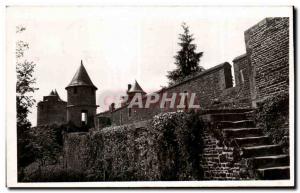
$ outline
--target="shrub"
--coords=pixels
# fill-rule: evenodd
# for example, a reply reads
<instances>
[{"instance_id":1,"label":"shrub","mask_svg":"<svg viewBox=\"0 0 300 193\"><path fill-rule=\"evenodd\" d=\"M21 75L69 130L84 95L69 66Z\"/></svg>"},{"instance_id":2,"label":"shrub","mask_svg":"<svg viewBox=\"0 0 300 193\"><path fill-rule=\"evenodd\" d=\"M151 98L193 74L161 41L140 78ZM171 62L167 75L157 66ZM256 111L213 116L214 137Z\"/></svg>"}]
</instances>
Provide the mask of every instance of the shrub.
<instances>
[{"instance_id":1,"label":"shrub","mask_svg":"<svg viewBox=\"0 0 300 193\"><path fill-rule=\"evenodd\" d=\"M73 169L71 170L65 169L63 168L59 165L51 165L47 166L42 166L30 175L26 175L26 176L23 181L24 182L76 182L85 181L85 177L83 173Z\"/></svg>"},{"instance_id":2,"label":"shrub","mask_svg":"<svg viewBox=\"0 0 300 193\"><path fill-rule=\"evenodd\" d=\"M200 166L200 162L202 147L202 136L203 126L202 122L199 118L198 114L194 113L172 112L174 113L164 113L154 116L153 120L146 122L144 126L136 128L133 124L116 126L90 131L85 139L87 141L86 145L80 147L72 145L70 138L66 143L68 151L70 162L68 166L87 164L87 170L84 171L87 181L124 181L169 180L201 180L203 175ZM82 152L87 152L88 158L84 160L82 164L78 163L70 164L70 163L78 160L72 160L73 154L86 154ZM72 138L80 137L73 134Z\"/></svg>"},{"instance_id":3,"label":"shrub","mask_svg":"<svg viewBox=\"0 0 300 193\"><path fill-rule=\"evenodd\" d=\"M153 146L155 140L150 133L145 130L145 128L136 128L131 125L123 125L121 126L115 126L93 131L89 133L88 147L89 147L88 153L90 157L88 169L85 173L87 177L88 181L121 181L144 180L151 180L155 179L155 172L157 171L155 168L155 152Z\"/></svg>"},{"instance_id":4,"label":"shrub","mask_svg":"<svg viewBox=\"0 0 300 193\"><path fill-rule=\"evenodd\" d=\"M259 127L264 129L265 133L269 135L272 139L274 143L284 144L286 143L286 139L289 135L288 131L289 109L289 97L288 93L280 93L276 95L268 98L262 102L258 103L258 106L256 116L256 121Z\"/></svg>"}]
</instances>

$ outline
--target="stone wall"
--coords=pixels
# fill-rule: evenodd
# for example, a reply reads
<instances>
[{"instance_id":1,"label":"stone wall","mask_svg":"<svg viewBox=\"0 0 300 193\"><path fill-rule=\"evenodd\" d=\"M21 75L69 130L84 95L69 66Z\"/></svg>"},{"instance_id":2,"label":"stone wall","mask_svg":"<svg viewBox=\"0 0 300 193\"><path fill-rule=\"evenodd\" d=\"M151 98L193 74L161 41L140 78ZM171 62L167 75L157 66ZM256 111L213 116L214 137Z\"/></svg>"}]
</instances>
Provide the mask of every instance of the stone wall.
<instances>
[{"instance_id":1,"label":"stone wall","mask_svg":"<svg viewBox=\"0 0 300 193\"><path fill-rule=\"evenodd\" d=\"M268 97L276 94L280 92L288 92L289 84L289 18L283 18L278 17L274 18L267 18L263 20L257 24L246 31L245 32L245 37L246 49L252 71L250 76L251 97L254 102L263 100Z\"/></svg>"},{"instance_id":2,"label":"stone wall","mask_svg":"<svg viewBox=\"0 0 300 193\"><path fill-rule=\"evenodd\" d=\"M204 180L239 180L247 178L246 170L246 166L241 160L237 161L235 157L235 151L233 147L227 147L221 144L219 140L215 137L213 132L210 129L212 128L207 127L204 134L204 144L203 155L201 164L204 170Z\"/></svg>"},{"instance_id":3,"label":"stone wall","mask_svg":"<svg viewBox=\"0 0 300 193\"><path fill-rule=\"evenodd\" d=\"M240 87L239 99L240 98L248 98L250 94L250 72L251 70L247 54L243 54L243 55L236 57L233 61L234 71L236 87Z\"/></svg>"},{"instance_id":4,"label":"stone wall","mask_svg":"<svg viewBox=\"0 0 300 193\"><path fill-rule=\"evenodd\" d=\"M170 97L171 99L172 93L195 93L196 95L194 103L196 105L200 105L200 109L204 109L209 107L228 89L232 88L233 84L232 80L231 67L229 63L226 62L206 70L202 72L195 76L188 78L181 82L171 86L163 89L157 92L161 96L166 92L169 99ZM177 109L176 106L180 103L180 98L176 97L175 108L170 108L170 102L164 108L160 108L160 104L161 100L156 103L151 105L150 108L136 108L134 107L130 110L126 105L113 111L108 111L97 115L96 128L101 121L101 117L110 118L113 125L118 125L130 123L137 121L145 120L150 119L155 115L162 112L171 112L179 110L186 110L184 109ZM190 99L188 96L188 101ZM143 102L145 103L145 99Z\"/></svg>"},{"instance_id":5,"label":"stone wall","mask_svg":"<svg viewBox=\"0 0 300 193\"><path fill-rule=\"evenodd\" d=\"M211 106L213 104L214 100L218 98L221 93L225 90L233 86L231 71L231 65L226 62L224 63L209 69L201 73L197 76L170 87L166 89L167 92L174 93L185 93L183 92L192 93L196 93L195 104L199 104L201 109L204 109Z\"/></svg>"},{"instance_id":6,"label":"stone wall","mask_svg":"<svg viewBox=\"0 0 300 193\"><path fill-rule=\"evenodd\" d=\"M213 109L236 108L251 108L250 87L250 79L249 75L251 70L248 59L247 54L243 54L243 55L236 57L233 61L234 70L235 82L235 86L224 90L223 91L218 98L218 101L209 108Z\"/></svg>"}]
</instances>

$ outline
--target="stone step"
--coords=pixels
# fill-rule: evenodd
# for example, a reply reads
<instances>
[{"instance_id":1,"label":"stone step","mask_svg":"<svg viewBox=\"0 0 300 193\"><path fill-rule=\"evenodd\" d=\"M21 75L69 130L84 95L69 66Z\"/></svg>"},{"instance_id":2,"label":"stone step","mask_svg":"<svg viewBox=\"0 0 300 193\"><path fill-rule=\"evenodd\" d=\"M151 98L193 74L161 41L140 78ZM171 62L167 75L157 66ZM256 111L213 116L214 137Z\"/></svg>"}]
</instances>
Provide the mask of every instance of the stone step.
<instances>
[{"instance_id":1,"label":"stone step","mask_svg":"<svg viewBox=\"0 0 300 193\"><path fill-rule=\"evenodd\" d=\"M241 150L241 156L245 158L249 158L265 156L274 155L278 155L282 154L282 149L280 145L265 145L261 146L245 147L244 146Z\"/></svg>"},{"instance_id":2,"label":"stone step","mask_svg":"<svg viewBox=\"0 0 300 193\"><path fill-rule=\"evenodd\" d=\"M285 154L281 154L283 155L268 156L258 157L254 157L253 160L253 167L257 169L258 168L265 168L272 167L285 166L289 165L289 155Z\"/></svg>"},{"instance_id":3,"label":"stone step","mask_svg":"<svg viewBox=\"0 0 300 193\"><path fill-rule=\"evenodd\" d=\"M256 172L259 178L265 180L277 180L286 179L290 179L290 167L288 166L283 166L279 167L274 167L258 169L257 168Z\"/></svg>"},{"instance_id":4,"label":"stone step","mask_svg":"<svg viewBox=\"0 0 300 193\"><path fill-rule=\"evenodd\" d=\"M253 137L249 137L235 138L234 140L239 147L245 147L254 146L267 145L271 145L272 143L269 137L267 136L257 136Z\"/></svg>"},{"instance_id":5,"label":"stone step","mask_svg":"<svg viewBox=\"0 0 300 193\"><path fill-rule=\"evenodd\" d=\"M209 114L203 115L201 116L203 120L208 122L213 121L211 122L224 121L235 121L246 120L246 118L247 118L245 113L222 113L218 114Z\"/></svg>"},{"instance_id":6,"label":"stone step","mask_svg":"<svg viewBox=\"0 0 300 193\"><path fill-rule=\"evenodd\" d=\"M232 128L228 129L223 129L224 137L233 139L234 138L240 138L244 136L250 137L254 137L263 136L263 130L258 128Z\"/></svg>"},{"instance_id":7,"label":"stone step","mask_svg":"<svg viewBox=\"0 0 300 193\"><path fill-rule=\"evenodd\" d=\"M239 121L221 121L217 122L217 127L218 129L231 128L251 128L255 127L255 125L254 121L250 120L241 120Z\"/></svg>"}]
</instances>

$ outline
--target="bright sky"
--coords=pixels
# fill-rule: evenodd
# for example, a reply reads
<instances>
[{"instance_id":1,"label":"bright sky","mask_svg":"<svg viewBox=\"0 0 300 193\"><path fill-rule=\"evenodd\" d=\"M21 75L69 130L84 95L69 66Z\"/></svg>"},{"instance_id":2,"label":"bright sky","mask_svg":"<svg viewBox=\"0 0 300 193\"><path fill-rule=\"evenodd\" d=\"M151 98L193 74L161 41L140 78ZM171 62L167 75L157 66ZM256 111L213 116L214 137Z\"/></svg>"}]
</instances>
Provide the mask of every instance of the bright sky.
<instances>
[{"instance_id":1,"label":"bright sky","mask_svg":"<svg viewBox=\"0 0 300 193\"><path fill-rule=\"evenodd\" d=\"M257 23L266 17L285 16L289 13L290 9L286 7L160 7L79 7L8 7L7 12L7 44L14 45L16 40L23 40L29 43L30 48L26 53L25 58L36 63L35 76L37 80L36 87L40 88L34 95L37 101L42 100L43 95L48 95L52 89L56 89L63 100L67 99L65 88L71 80L82 60L94 84L98 87L97 96L98 112L108 108L103 104L104 96L120 94L124 94L128 83L133 83L135 79L139 82L143 89L147 92L155 91L167 85L166 73L175 68L173 57L178 49L178 34L182 32L181 23L186 22L194 36L198 51L204 51L200 64L205 68L209 68L226 61L232 63L233 58L245 53L244 31ZM18 24L28 28L21 34L15 34L15 28ZM29 119L36 125L36 108L33 108Z\"/></svg>"}]
</instances>

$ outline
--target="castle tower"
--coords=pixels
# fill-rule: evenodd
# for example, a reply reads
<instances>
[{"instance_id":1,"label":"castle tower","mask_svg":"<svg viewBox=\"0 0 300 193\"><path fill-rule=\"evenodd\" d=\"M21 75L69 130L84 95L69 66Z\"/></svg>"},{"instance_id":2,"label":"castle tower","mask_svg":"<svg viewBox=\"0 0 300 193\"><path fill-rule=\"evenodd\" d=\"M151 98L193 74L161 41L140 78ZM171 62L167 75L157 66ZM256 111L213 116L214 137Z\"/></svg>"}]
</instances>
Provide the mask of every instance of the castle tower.
<instances>
[{"instance_id":1,"label":"castle tower","mask_svg":"<svg viewBox=\"0 0 300 193\"><path fill-rule=\"evenodd\" d=\"M130 84L128 84L127 92L125 93L127 93L127 97L123 96L123 101L121 102L121 106L123 106L131 102L131 101L135 95L135 94L140 93L143 97L146 94L137 81L135 79L135 82L133 86Z\"/></svg>"},{"instance_id":2,"label":"castle tower","mask_svg":"<svg viewBox=\"0 0 300 193\"><path fill-rule=\"evenodd\" d=\"M66 112L67 102L61 100L56 90L52 90L48 96L44 96L42 101L38 102L37 107L37 126L44 125L59 124L57 125L64 124L66 121Z\"/></svg>"},{"instance_id":3,"label":"castle tower","mask_svg":"<svg viewBox=\"0 0 300 193\"><path fill-rule=\"evenodd\" d=\"M96 114L96 110L97 106L96 103L96 92L97 88L92 82L81 60L81 64L70 83L65 89L67 90L67 96L68 100L67 105L67 122L71 122L79 127L84 126L88 126L92 127L94 124L94 117Z\"/></svg>"},{"instance_id":4,"label":"castle tower","mask_svg":"<svg viewBox=\"0 0 300 193\"><path fill-rule=\"evenodd\" d=\"M132 101L131 100L134 96L136 93L140 93L142 96L146 94L137 81L135 79L135 82L133 86L132 87L129 83L127 93L128 97L128 101Z\"/></svg>"}]
</instances>

